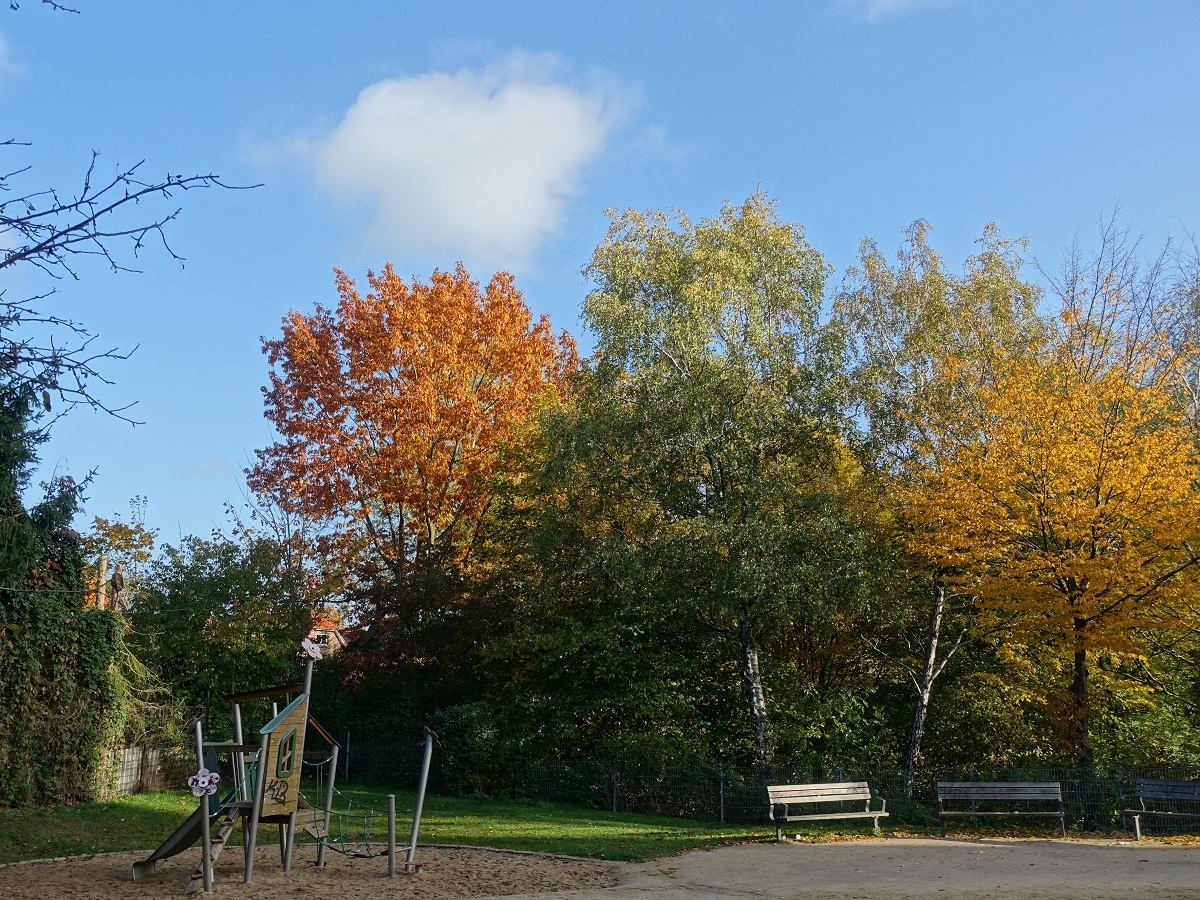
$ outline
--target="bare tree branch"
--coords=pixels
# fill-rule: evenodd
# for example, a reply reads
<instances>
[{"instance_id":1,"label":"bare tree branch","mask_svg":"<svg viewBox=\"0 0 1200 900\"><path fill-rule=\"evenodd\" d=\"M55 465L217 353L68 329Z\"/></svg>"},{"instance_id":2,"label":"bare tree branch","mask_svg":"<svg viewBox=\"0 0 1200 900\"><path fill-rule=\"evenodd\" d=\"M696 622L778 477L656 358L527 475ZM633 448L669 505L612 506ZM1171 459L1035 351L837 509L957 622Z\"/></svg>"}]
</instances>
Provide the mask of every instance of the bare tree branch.
<instances>
[{"instance_id":1,"label":"bare tree branch","mask_svg":"<svg viewBox=\"0 0 1200 900\"><path fill-rule=\"evenodd\" d=\"M42 3L49 6L54 10L59 11L78 14L79 10L66 6L56 0L41 0ZM11 10L17 10L21 7L17 0L10 0L9 6Z\"/></svg>"},{"instance_id":2,"label":"bare tree branch","mask_svg":"<svg viewBox=\"0 0 1200 900\"><path fill-rule=\"evenodd\" d=\"M185 259L169 243L165 228L181 214L181 207L162 204L173 200L178 192L216 187L237 190L258 187L225 184L216 174L180 175L168 174L160 180L146 179L140 174L144 161L101 178L98 169L99 154L93 151L78 189L67 195L53 187L26 189L15 185L33 169L30 165L18 166L0 176L0 272L36 269L53 280L79 279L79 264L89 257L99 257L114 271L137 272L133 262L151 241L182 265ZM133 352L95 347L96 336L79 322L44 309L57 287L30 296L12 297L8 289L0 285L0 379L36 389L48 411L54 395L61 402L60 412L82 404L133 422L122 413L130 407L110 407L97 398L90 387L93 382L112 383L99 372L102 362L126 359ZM0 148L28 147L27 143L11 139L0 141ZM57 9L72 11L48 0Z\"/></svg>"}]
</instances>

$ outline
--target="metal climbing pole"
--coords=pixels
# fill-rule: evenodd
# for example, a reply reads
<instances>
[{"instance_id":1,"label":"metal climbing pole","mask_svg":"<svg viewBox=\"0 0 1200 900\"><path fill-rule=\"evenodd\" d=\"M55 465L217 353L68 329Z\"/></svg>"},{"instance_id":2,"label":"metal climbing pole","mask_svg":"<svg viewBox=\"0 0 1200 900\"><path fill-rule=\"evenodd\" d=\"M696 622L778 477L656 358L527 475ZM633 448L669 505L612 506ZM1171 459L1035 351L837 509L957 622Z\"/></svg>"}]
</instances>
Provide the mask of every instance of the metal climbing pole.
<instances>
[{"instance_id":1,"label":"metal climbing pole","mask_svg":"<svg viewBox=\"0 0 1200 900\"><path fill-rule=\"evenodd\" d=\"M406 873L413 871L419 828L435 736L427 726L425 730L426 736L424 755L415 806L413 822L404 868Z\"/></svg>"}]
</instances>

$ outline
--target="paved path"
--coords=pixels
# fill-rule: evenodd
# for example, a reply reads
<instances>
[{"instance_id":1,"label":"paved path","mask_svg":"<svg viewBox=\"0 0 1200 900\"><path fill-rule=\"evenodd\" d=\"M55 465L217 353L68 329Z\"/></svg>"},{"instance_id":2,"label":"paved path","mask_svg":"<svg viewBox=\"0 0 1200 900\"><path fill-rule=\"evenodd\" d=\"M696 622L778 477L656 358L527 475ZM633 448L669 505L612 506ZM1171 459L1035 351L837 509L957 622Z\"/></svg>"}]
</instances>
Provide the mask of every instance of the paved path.
<instances>
[{"instance_id":1,"label":"paved path","mask_svg":"<svg viewBox=\"0 0 1200 900\"><path fill-rule=\"evenodd\" d=\"M953 840L895 838L818 844L746 844L661 859L630 869L616 888L522 896L532 900L569 897L575 900L683 900L727 900L751 898L802 898L900 900L951 898L999 898L1005 900L1112 900L1145 897L1200 900L1200 845L1171 845L1109 841L1039 840Z\"/></svg>"}]
</instances>

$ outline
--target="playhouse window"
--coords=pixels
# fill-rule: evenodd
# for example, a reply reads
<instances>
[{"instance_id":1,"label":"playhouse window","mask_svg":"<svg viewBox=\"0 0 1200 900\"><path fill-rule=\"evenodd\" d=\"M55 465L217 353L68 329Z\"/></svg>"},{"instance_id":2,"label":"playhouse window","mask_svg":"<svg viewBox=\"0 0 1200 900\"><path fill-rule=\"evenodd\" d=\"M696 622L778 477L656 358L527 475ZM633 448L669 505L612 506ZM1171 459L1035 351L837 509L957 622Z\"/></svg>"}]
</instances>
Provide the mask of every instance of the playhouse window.
<instances>
[{"instance_id":1,"label":"playhouse window","mask_svg":"<svg viewBox=\"0 0 1200 900\"><path fill-rule=\"evenodd\" d=\"M295 768L296 746L296 730L294 727L283 739L279 745L277 757L276 774L277 778L285 778L291 776Z\"/></svg>"}]
</instances>

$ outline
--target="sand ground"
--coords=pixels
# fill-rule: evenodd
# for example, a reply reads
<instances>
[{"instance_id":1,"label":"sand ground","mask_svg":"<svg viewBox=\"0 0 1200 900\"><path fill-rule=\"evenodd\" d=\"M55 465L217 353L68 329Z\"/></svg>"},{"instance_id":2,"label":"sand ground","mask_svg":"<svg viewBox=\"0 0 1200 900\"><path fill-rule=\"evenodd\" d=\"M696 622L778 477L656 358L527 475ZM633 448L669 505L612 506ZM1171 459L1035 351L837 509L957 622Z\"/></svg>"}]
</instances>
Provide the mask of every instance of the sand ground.
<instances>
[{"instance_id":1,"label":"sand ground","mask_svg":"<svg viewBox=\"0 0 1200 900\"><path fill-rule=\"evenodd\" d=\"M1004 900L1127 900L1129 896L1200 900L1200 845L1067 840L890 838L820 844L744 844L632 864L465 848L422 848L417 856L428 864L421 874L388 879L386 858L357 859L331 854L326 870L315 869L313 848L300 846L291 873L283 873L276 847L260 848L253 885L241 884L241 853L233 847L218 864L215 895L264 899L335 897L344 900L375 898L419 898L494 897L587 900L781 898L903 900L945 897ZM21 900L38 898L140 898L179 896L199 856L193 851L160 863L158 875L130 881L130 865L140 854L109 854L50 863L20 864L0 868L0 897Z\"/></svg>"}]
</instances>

